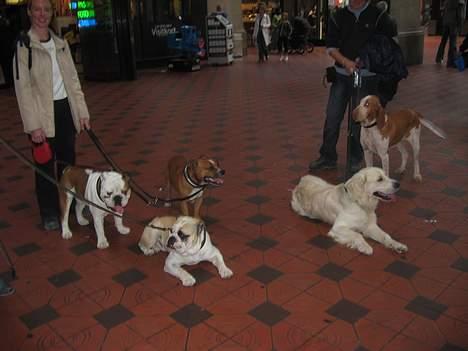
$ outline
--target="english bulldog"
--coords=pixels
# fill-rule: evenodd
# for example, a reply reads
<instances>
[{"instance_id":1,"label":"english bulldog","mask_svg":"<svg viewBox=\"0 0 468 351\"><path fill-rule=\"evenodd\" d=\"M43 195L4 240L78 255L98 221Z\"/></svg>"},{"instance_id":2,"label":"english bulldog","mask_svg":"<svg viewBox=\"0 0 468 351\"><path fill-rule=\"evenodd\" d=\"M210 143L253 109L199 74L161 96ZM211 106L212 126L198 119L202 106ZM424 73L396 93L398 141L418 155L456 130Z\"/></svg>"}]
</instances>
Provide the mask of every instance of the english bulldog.
<instances>
[{"instance_id":1,"label":"english bulldog","mask_svg":"<svg viewBox=\"0 0 468 351\"><path fill-rule=\"evenodd\" d=\"M180 206L181 214L185 216L193 215L193 217L200 218L200 210L203 200L204 189L208 186L220 186L224 182L223 177L226 171L221 168L217 160L206 156L201 156L197 159L192 160L188 160L182 156L175 156L169 160L166 177L167 182L168 197L171 198L171 189L175 190L178 197L185 198L194 195L194 196L184 201L180 201ZM193 211L189 211L189 204L193 204Z\"/></svg>"},{"instance_id":2,"label":"english bulldog","mask_svg":"<svg viewBox=\"0 0 468 351\"><path fill-rule=\"evenodd\" d=\"M130 198L131 194L128 177L112 171L106 172L101 172L70 166L65 169L61 179L60 184L92 202L115 213L114 218L115 225L119 233L125 235L129 234L130 228L123 225L122 216ZM72 236L68 221L70 208L74 196L59 187L59 194L61 214L62 237L69 240ZM93 206L88 206L92 216L97 237L97 248L102 249L109 247L104 230L104 219L109 213ZM89 221L83 216L83 211L87 204L76 197L76 203L75 210L77 221L80 225L88 225Z\"/></svg>"},{"instance_id":3,"label":"english bulldog","mask_svg":"<svg viewBox=\"0 0 468 351\"><path fill-rule=\"evenodd\" d=\"M175 217L171 216L155 217L144 230L138 245L145 255L152 255L161 251L170 252L165 261L164 271L180 279L184 286L191 286L196 283L196 279L188 272L181 267L184 265L193 265L203 261L209 261L216 267L221 278L225 279L230 277L234 274L225 264L222 254L212 243L209 234L203 221L197 218L186 216Z\"/></svg>"}]
</instances>

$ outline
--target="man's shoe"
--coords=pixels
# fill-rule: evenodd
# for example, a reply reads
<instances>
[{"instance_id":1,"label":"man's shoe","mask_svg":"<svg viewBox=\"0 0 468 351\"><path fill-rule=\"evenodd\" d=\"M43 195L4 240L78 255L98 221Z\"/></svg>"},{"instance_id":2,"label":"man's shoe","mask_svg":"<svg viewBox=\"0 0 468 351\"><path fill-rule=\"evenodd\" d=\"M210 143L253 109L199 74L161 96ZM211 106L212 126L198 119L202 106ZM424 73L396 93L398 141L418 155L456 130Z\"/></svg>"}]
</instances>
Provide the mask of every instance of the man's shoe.
<instances>
[{"instance_id":1,"label":"man's shoe","mask_svg":"<svg viewBox=\"0 0 468 351\"><path fill-rule=\"evenodd\" d=\"M335 169L337 168L337 164L336 161L331 161L321 157L322 158L316 159L318 160L312 161L309 165L309 171L314 171L324 169Z\"/></svg>"},{"instance_id":2,"label":"man's shoe","mask_svg":"<svg viewBox=\"0 0 468 351\"><path fill-rule=\"evenodd\" d=\"M48 231L52 231L57 230L60 228L60 225L57 217L48 217L43 220L43 226L44 230Z\"/></svg>"}]
</instances>

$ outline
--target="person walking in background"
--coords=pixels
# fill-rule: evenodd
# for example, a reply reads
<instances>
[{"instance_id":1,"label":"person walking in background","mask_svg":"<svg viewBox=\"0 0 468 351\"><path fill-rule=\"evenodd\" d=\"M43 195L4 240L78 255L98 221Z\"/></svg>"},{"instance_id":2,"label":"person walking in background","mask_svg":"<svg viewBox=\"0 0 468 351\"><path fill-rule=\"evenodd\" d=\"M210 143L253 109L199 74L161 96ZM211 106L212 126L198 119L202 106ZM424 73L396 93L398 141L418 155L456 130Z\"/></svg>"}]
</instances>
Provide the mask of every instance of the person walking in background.
<instances>
[{"instance_id":1,"label":"person walking in background","mask_svg":"<svg viewBox=\"0 0 468 351\"><path fill-rule=\"evenodd\" d=\"M292 28L291 24L288 19L288 12L283 12L281 21L278 28L278 51L280 55L280 61L288 62L289 39L292 32Z\"/></svg>"},{"instance_id":2,"label":"person walking in background","mask_svg":"<svg viewBox=\"0 0 468 351\"><path fill-rule=\"evenodd\" d=\"M445 0L444 5L442 20L443 27L441 40L436 55L436 63L441 64L444 58L445 48L448 40L449 43L447 57L447 67L456 67L454 62L456 54L456 44L458 32L462 25L462 20L463 16L462 12L464 8L464 0Z\"/></svg>"},{"instance_id":3,"label":"person walking in background","mask_svg":"<svg viewBox=\"0 0 468 351\"><path fill-rule=\"evenodd\" d=\"M326 118L323 133L322 145L320 149L320 157L309 164L309 171L314 171L322 169L335 169L337 165L337 154L336 147L339 136L340 128L347 105L353 93L353 83L352 74L358 69L359 59L358 54L367 43L373 34L382 34L391 38L397 35L395 25L385 11L379 10L376 6L365 0L350 0L346 7L338 9L330 15L326 37L326 44L327 52L335 61L333 73L328 80L332 82L326 111ZM353 137L351 143L351 171L354 172L358 170L363 157L363 153L360 143L360 126L352 121L351 125ZM358 100L365 95L376 94L378 81L376 75L368 70L360 69L362 83Z\"/></svg>"},{"instance_id":4,"label":"person walking in background","mask_svg":"<svg viewBox=\"0 0 468 351\"><path fill-rule=\"evenodd\" d=\"M282 17L281 10L280 8L275 8L272 15L271 22L271 35L270 52L272 52L278 50L279 28L279 26L281 22Z\"/></svg>"},{"instance_id":5,"label":"person walking in background","mask_svg":"<svg viewBox=\"0 0 468 351\"><path fill-rule=\"evenodd\" d=\"M27 11L31 24L30 29L27 34L23 33L23 40L17 44L15 55L13 59L15 89L24 130L35 147L40 147L43 156L35 158L36 166L51 177L56 179L60 177L67 164L75 165L75 137L77 132L90 128L89 114L80 83L72 58L68 44L53 33L49 28L53 13L53 8L51 0L28 0ZM59 230L59 214L58 193L55 185L36 173L35 177L36 193L44 230ZM61 161L56 165L55 160Z\"/></svg>"},{"instance_id":6,"label":"person walking in background","mask_svg":"<svg viewBox=\"0 0 468 351\"><path fill-rule=\"evenodd\" d=\"M266 12L266 8L265 3L260 2L258 5L258 11L255 22L253 35L255 44L256 42L258 53L258 62L261 63L268 60L268 47L270 43L270 32L269 34L271 23L270 18Z\"/></svg>"}]
</instances>

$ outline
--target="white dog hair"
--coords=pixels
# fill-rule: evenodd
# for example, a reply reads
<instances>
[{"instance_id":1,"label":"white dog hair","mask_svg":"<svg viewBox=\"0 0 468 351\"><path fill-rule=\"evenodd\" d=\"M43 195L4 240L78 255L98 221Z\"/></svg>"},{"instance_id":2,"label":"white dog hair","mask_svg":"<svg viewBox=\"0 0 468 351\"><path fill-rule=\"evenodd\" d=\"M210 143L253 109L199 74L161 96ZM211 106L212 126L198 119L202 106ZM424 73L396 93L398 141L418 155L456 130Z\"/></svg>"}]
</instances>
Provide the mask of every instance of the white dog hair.
<instances>
[{"instance_id":1,"label":"white dog hair","mask_svg":"<svg viewBox=\"0 0 468 351\"><path fill-rule=\"evenodd\" d=\"M170 252L165 261L164 271L180 279L184 286L191 286L195 284L196 280L189 272L182 268L183 265L192 265L197 264L202 261L209 261L216 267L221 278L226 279L231 277L233 273L226 265L220 251L212 243L208 232L204 223L201 219L187 216L173 217L173 216L155 217L144 230L138 245L144 254L149 256L161 251Z\"/></svg>"},{"instance_id":2,"label":"white dog hair","mask_svg":"<svg viewBox=\"0 0 468 351\"><path fill-rule=\"evenodd\" d=\"M404 253L408 250L406 245L396 241L388 234L378 227L375 211L379 201L393 201L394 194L399 188L399 183L387 177L382 169L373 167L363 169L350 178L347 182L336 185L330 184L320 178L310 175L303 176L293 191L291 205L294 211L300 215L314 219L318 219L333 225L328 234L337 242L367 255L371 255L373 251L372 247L367 243L364 237L370 238L400 253Z\"/></svg>"}]
</instances>

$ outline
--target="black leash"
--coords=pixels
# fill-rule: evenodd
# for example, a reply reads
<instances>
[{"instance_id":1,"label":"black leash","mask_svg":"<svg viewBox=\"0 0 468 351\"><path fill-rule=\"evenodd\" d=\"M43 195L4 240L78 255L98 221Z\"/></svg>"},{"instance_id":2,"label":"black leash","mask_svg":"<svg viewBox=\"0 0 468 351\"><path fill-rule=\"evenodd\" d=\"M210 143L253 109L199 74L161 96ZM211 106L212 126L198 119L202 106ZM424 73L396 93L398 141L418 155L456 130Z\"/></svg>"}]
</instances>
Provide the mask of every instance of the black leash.
<instances>
[{"instance_id":1,"label":"black leash","mask_svg":"<svg viewBox=\"0 0 468 351\"><path fill-rule=\"evenodd\" d=\"M27 158L18 150L0 136L0 142L11 152L24 163L34 170L43 177L47 180L76 198L90 206L100 209L100 210L118 217L123 219L123 215L110 210L97 204L74 192L66 187L62 185L42 170L37 167L34 163ZM126 215L125 218L137 223L142 226L165 231L171 229L169 228L157 227L150 224L146 225L142 225L141 220Z\"/></svg>"},{"instance_id":2,"label":"black leash","mask_svg":"<svg viewBox=\"0 0 468 351\"><path fill-rule=\"evenodd\" d=\"M158 202L168 203L184 201L189 200L195 197L207 187L205 185L201 186L199 190L185 197L168 199L160 198L156 196L152 196L147 192L140 186L129 176L130 181L130 185L139 198L143 200L146 204L152 206L157 207ZM92 129L86 129L89 136L101 154L104 158L114 170L122 174L126 174L105 151L103 146L99 139L96 135Z\"/></svg>"}]
</instances>

